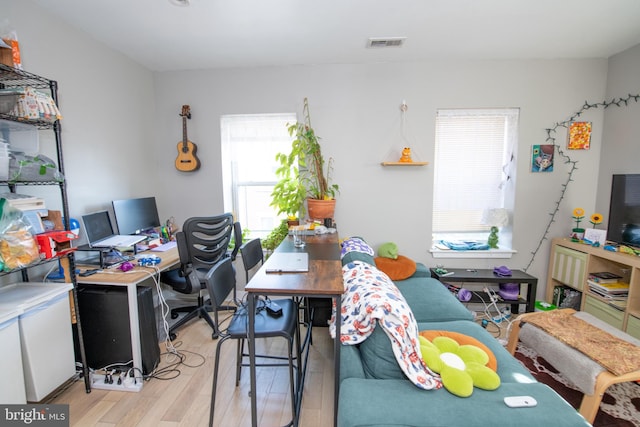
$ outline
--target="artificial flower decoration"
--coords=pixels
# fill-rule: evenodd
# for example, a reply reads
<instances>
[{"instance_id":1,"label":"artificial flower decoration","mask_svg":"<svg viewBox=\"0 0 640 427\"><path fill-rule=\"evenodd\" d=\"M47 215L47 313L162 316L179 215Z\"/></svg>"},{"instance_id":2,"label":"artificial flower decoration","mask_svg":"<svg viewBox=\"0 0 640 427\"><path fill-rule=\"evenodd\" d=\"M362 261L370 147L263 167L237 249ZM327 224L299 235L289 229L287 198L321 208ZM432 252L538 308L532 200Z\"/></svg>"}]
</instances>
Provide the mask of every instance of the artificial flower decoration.
<instances>
[{"instance_id":1,"label":"artificial flower decoration","mask_svg":"<svg viewBox=\"0 0 640 427\"><path fill-rule=\"evenodd\" d=\"M603 219L603 218L602 214L598 213L593 213L590 218L590 222L593 226L594 230L598 224L602 223Z\"/></svg>"},{"instance_id":2,"label":"artificial flower decoration","mask_svg":"<svg viewBox=\"0 0 640 427\"><path fill-rule=\"evenodd\" d=\"M575 208L573 211L573 218L576 222L576 228L580 228L580 223L584 217L585 213L584 209L582 208Z\"/></svg>"}]
</instances>

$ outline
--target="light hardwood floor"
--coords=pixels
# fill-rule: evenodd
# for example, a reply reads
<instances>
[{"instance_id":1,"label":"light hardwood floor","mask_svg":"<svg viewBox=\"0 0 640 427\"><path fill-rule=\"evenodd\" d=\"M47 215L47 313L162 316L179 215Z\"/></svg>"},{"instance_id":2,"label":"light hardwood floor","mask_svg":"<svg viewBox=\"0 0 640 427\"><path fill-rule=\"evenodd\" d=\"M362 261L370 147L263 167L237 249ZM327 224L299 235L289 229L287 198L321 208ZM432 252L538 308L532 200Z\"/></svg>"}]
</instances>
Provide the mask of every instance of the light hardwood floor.
<instances>
[{"instance_id":1,"label":"light hardwood floor","mask_svg":"<svg viewBox=\"0 0 640 427\"><path fill-rule=\"evenodd\" d=\"M78 381L55 398L51 403L70 404L70 427L96 426L101 427L119 426L124 427L143 426L166 427L199 427L208 425L214 362L217 340L211 340L211 329L202 319L195 319L179 330L174 345L184 357L183 363L162 377L150 379L139 393L93 389L90 393L86 393L83 381ZM314 327L303 398L300 425L306 427L327 427L333 425L334 373L333 342L326 327ZM228 340L222 346L214 426L227 427L251 426L249 368L243 368L240 385L235 388L235 357L236 341ZM287 425L291 418L287 367L258 367L257 371L258 425L267 427ZM257 351L286 355L286 344L284 339L258 340ZM174 354L167 354L162 343L160 369L174 364L177 360ZM242 289L245 284L239 283L237 288ZM238 276L245 276L240 268Z\"/></svg>"},{"instance_id":2,"label":"light hardwood floor","mask_svg":"<svg viewBox=\"0 0 640 427\"><path fill-rule=\"evenodd\" d=\"M51 402L70 404L70 425L75 427L94 426L106 427L115 426L182 426L195 427L208 425L216 341L211 339L211 329L203 320L197 319L181 329L175 344L185 357L184 363L166 375L169 379L152 379L146 382L140 393L111 391L93 389L90 393L86 393L83 381L78 381ZM314 331L303 398L300 425L307 427L323 427L333 425L333 342L330 338L326 327L316 327ZM251 426L248 367L243 369L240 385L235 388L235 340L223 343L214 426ZM259 426L284 426L290 419L290 405L287 367L257 367L257 377ZM286 354L286 345L281 338L258 342L258 350ZM174 363L176 359L174 355L162 354L160 368Z\"/></svg>"}]
</instances>

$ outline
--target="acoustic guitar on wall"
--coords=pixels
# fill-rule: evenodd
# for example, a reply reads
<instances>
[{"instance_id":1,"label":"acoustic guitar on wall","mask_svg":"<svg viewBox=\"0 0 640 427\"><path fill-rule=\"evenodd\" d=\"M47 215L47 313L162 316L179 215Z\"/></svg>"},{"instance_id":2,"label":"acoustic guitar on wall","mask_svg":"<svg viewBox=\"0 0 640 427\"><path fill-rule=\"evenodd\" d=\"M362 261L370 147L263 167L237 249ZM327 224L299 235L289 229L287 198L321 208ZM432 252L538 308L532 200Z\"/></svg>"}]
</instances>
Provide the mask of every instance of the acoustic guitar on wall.
<instances>
[{"instance_id":1,"label":"acoustic guitar on wall","mask_svg":"<svg viewBox=\"0 0 640 427\"><path fill-rule=\"evenodd\" d=\"M176 169L183 172L190 172L198 170L200 167L200 162L196 155L197 147L194 143L188 140L187 133L187 119L191 119L190 105L183 105L180 116L182 117L183 125L183 140L177 144L178 155L175 161Z\"/></svg>"}]
</instances>

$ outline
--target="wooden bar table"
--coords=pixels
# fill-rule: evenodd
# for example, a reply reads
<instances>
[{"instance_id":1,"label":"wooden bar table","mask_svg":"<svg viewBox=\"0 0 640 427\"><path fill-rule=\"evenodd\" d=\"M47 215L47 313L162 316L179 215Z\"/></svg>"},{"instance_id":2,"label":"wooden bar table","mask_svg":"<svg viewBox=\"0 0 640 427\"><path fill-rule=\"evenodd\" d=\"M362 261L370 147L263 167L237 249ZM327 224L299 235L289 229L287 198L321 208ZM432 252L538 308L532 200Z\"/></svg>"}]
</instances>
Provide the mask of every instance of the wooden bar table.
<instances>
[{"instance_id":1,"label":"wooden bar table","mask_svg":"<svg viewBox=\"0 0 640 427\"><path fill-rule=\"evenodd\" d=\"M251 408L252 426L257 427L256 375L255 356L255 316L256 300L260 295L277 296L287 296L303 298L308 297L333 297L338 315L336 317L336 336L334 342L334 362L335 366L334 379L334 426L337 422L340 369L340 323L341 297L344 292L340 254L340 247L337 233L332 234L314 235L306 235L306 245L301 248L294 247L292 236L287 236L275 252L306 252L309 256L309 265L308 272L302 273L267 273L268 261L260 268L248 283L245 288L248 294L248 310L249 314L248 337L250 364ZM300 413L300 402L298 402L293 424L297 425ZM302 399L302 383L296 393L297 399ZM298 361L299 369L301 369L302 361Z\"/></svg>"}]
</instances>

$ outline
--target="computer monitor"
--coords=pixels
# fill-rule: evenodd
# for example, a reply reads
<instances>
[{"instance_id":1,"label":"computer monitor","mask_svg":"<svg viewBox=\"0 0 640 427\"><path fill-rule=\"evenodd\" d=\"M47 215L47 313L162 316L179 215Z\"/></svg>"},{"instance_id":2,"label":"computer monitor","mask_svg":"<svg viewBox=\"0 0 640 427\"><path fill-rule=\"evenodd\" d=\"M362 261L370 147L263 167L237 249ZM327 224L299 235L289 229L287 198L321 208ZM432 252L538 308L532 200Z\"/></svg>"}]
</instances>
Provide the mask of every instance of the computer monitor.
<instances>
[{"instance_id":1,"label":"computer monitor","mask_svg":"<svg viewBox=\"0 0 640 427\"><path fill-rule=\"evenodd\" d=\"M156 203L155 197L147 197L143 198L138 198L118 200L112 201L113 210L119 232L119 234L139 234L150 229L161 226Z\"/></svg>"}]
</instances>

